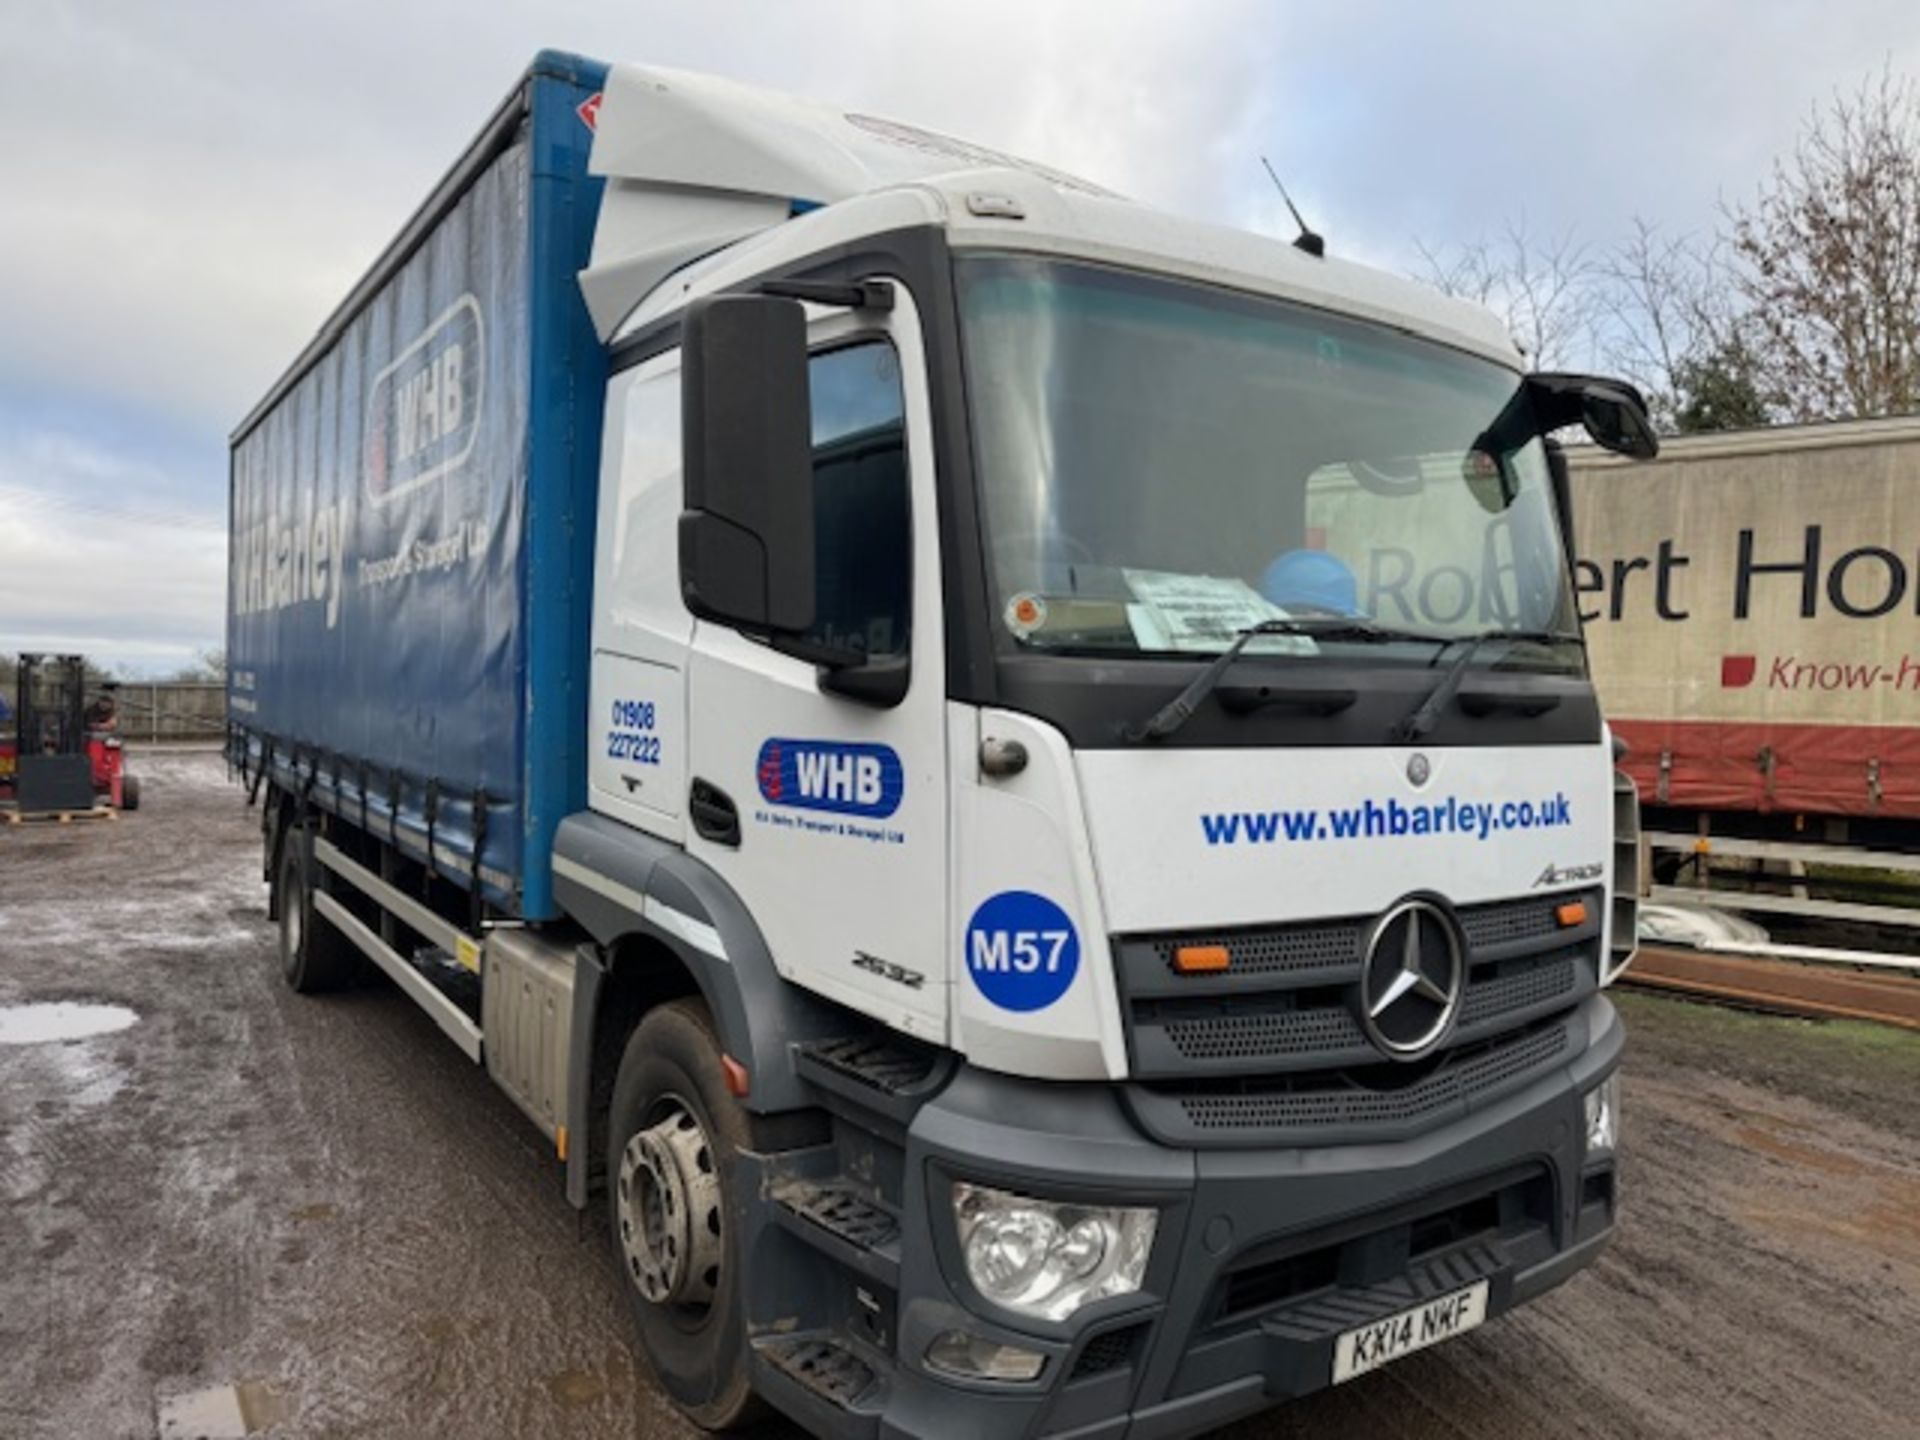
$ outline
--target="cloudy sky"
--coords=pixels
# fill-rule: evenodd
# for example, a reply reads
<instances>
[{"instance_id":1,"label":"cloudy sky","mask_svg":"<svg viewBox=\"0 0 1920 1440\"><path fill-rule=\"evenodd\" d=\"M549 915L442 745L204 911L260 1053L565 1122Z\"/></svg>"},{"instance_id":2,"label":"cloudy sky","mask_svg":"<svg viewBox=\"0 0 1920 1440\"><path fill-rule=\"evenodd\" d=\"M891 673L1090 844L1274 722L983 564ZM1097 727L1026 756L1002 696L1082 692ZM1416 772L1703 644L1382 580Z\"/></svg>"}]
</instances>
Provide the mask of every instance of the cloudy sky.
<instances>
[{"instance_id":1,"label":"cloudy sky","mask_svg":"<svg viewBox=\"0 0 1920 1440\"><path fill-rule=\"evenodd\" d=\"M1338 253L1412 270L1417 238L1442 247L1496 229L1508 216L1605 245L1638 213L1676 232L1712 228L1719 196L1747 196L1815 101L1885 65L1920 75L1920 7L1909 0L1683 0L1576 7L1513 3L1238 3L1234 0L1007 0L732 3L728 0L378 0L86 0L0 0L0 651L78 648L134 674L169 670L222 643L226 438L542 46L712 71L933 127L1062 166L1156 205L1253 229L1281 229L1279 209L1257 160L1265 152Z\"/></svg>"}]
</instances>

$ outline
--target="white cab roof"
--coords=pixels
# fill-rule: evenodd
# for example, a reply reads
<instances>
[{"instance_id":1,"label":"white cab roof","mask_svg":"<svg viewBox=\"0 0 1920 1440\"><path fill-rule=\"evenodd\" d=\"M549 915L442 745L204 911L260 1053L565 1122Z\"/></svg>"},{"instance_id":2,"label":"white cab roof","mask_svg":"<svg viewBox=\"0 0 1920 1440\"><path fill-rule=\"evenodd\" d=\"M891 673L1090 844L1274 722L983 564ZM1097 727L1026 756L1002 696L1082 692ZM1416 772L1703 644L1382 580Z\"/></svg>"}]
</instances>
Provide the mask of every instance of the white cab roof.
<instances>
[{"instance_id":1,"label":"white cab roof","mask_svg":"<svg viewBox=\"0 0 1920 1440\"><path fill-rule=\"evenodd\" d=\"M944 225L952 245L1068 256L1187 277L1374 320L1517 366L1521 358L1494 315L1400 276L1334 258L1315 259L1282 240L1168 215L1062 172L913 127L696 74L618 64L610 72L598 119L591 168L608 179L590 267L580 280L603 337L643 324L694 294L856 236L917 220Z\"/></svg>"}]
</instances>

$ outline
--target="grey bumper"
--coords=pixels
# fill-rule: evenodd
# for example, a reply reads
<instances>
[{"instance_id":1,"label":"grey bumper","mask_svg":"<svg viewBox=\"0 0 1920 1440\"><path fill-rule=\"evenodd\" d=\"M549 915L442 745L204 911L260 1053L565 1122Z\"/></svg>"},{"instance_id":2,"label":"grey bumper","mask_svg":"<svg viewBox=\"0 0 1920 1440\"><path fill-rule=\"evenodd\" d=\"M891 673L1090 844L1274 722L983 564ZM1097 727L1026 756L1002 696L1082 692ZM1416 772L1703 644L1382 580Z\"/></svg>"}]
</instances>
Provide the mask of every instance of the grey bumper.
<instances>
[{"instance_id":1,"label":"grey bumper","mask_svg":"<svg viewBox=\"0 0 1920 1440\"><path fill-rule=\"evenodd\" d=\"M909 1134L895 1370L879 1432L894 1436L1168 1437L1195 1433L1330 1383L1334 1339L1343 1331L1485 1278L1494 1315L1552 1288L1595 1257L1611 1237L1616 1183L1611 1157L1587 1163L1581 1095L1615 1069L1625 1036L1611 1003L1597 995L1581 1008L1588 1043L1548 1076L1415 1138L1387 1143L1270 1150L1174 1150L1143 1137L1113 1087L1035 1084L968 1068L914 1117ZM1057 1327L1004 1314L970 1290L953 1236L948 1186L961 1177L1051 1198L1158 1204L1163 1212L1145 1287L1140 1295L1097 1303ZM958 1328L1043 1352L1047 1366L1031 1386L966 1384L929 1374L921 1360L937 1335Z\"/></svg>"}]
</instances>

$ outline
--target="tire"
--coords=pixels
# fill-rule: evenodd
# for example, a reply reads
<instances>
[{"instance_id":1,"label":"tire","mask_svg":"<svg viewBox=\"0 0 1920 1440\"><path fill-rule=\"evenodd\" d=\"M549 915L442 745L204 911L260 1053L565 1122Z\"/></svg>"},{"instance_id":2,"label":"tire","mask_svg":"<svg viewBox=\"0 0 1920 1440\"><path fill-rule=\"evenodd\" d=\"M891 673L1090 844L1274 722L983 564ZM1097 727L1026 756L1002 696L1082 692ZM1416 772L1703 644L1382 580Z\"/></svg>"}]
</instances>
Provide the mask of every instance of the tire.
<instances>
[{"instance_id":1,"label":"tire","mask_svg":"<svg viewBox=\"0 0 1920 1440\"><path fill-rule=\"evenodd\" d=\"M303 831L291 830L283 842L275 889L278 924L278 954L283 978L295 993L312 994L347 988L356 977L358 952L332 925L314 913L309 876L309 843Z\"/></svg>"},{"instance_id":2,"label":"tire","mask_svg":"<svg viewBox=\"0 0 1920 1440\"><path fill-rule=\"evenodd\" d=\"M130 812L138 810L140 801L140 784L137 776L123 775L121 782L121 810Z\"/></svg>"},{"instance_id":3,"label":"tire","mask_svg":"<svg viewBox=\"0 0 1920 1440\"><path fill-rule=\"evenodd\" d=\"M607 1163L611 1239L645 1352L660 1386L692 1422L710 1431L738 1429L762 1418L766 1412L751 1390L740 1276L738 1211L734 1204L734 1156L751 1145L750 1119L725 1088L719 1046L708 1012L698 1001L682 999L648 1012L629 1039L619 1066L609 1115ZM684 1199L675 1216L663 1197L676 1190Z\"/></svg>"}]
</instances>

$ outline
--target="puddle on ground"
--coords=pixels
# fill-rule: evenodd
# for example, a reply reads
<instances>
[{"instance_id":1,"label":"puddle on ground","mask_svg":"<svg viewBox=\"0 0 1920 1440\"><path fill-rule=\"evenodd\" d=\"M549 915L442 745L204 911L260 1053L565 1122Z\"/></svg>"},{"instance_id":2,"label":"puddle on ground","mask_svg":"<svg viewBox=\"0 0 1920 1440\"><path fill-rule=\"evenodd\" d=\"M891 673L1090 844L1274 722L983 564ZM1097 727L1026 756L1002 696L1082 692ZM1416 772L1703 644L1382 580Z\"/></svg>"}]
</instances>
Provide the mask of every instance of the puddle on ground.
<instances>
[{"instance_id":1,"label":"puddle on ground","mask_svg":"<svg viewBox=\"0 0 1920 1440\"><path fill-rule=\"evenodd\" d=\"M21 1045L70 1041L119 1032L131 1026L139 1019L134 1011L119 1005L71 1002L49 1002L0 1006L0 1045Z\"/></svg>"},{"instance_id":2,"label":"puddle on ground","mask_svg":"<svg viewBox=\"0 0 1920 1440\"><path fill-rule=\"evenodd\" d=\"M547 1377L544 1383L549 1394L562 1408L571 1409L590 1404L600 1399L607 1393L606 1381L596 1372L579 1369L565 1369Z\"/></svg>"}]
</instances>

